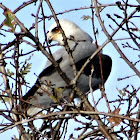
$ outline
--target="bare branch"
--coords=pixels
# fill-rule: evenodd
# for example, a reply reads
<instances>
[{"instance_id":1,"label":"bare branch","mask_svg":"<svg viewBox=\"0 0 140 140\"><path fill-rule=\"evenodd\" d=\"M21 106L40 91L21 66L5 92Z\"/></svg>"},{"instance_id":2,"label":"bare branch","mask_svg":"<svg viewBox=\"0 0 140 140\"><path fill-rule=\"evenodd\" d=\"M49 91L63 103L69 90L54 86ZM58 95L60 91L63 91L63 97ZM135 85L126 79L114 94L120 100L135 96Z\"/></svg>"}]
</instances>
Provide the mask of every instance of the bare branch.
<instances>
[{"instance_id":1,"label":"bare branch","mask_svg":"<svg viewBox=\"0 0 140 140\"><path fill-rule=\"evenodd\" d=\"M99 10L97 4L97 0L94 0L94 3L97 16L100 24L104 32L110 41L114 46L118 52L125 61L130 67L137 75L138 76L140 77L140 73L134 66L127 58L124 54L120 49L113 39L112 40L112 35L109 35L109 34L106 29L102 20L101 19L99 12ZM133 14L137 12L137 10L134 10L130 15L128 18L129 19ZM121 22L121 27L123 23L124 25L125 21L124 19L122 23ZM111 33L114 35L115 32Z\"/></svg>"}]
</instances>

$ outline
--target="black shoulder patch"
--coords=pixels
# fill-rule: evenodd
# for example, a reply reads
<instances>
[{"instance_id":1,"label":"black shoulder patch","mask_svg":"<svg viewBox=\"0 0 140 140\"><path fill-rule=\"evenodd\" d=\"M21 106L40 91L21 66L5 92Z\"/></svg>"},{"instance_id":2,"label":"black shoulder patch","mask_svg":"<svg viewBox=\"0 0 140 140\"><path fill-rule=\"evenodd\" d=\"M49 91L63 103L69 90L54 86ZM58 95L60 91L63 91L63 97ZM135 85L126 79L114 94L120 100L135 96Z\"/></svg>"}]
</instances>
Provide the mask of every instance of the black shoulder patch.
<instances>
[{"instance_id":1,"label":"black shoulder patch","mask_svg":"<svg viewBox=\"0 0 140 140\"><path fill-rule=\"evenodd\" d=\"M89 76L91 73L92 64L94 67L94 71L92 76L95 78L101 78L101 73L99 61L99 56L97 55L92 59L91 60L87 65L83 71L86 76ZM103 77L105 81L106 81L111 71L112 63L112 61L110 57L106 55L102 54L101 55L102 66L103 72ZM76 63L76 67L78 71L82 68L83 64L87 61L88 57L85 58L81 60Z\"/></svg>"},{"instance_id":2,"label":"black shoulder patch","mask_svg":"<svg viewBox=\"0 0 140 140\"><path fill-rule=\"evenodd\" d=\"M43 70L40 74L35 84L23 97L23 100L27 100L32 96L33 96L40 86L41 86L39 80L38 79L39 79L44 76L48 76L52 74L52 73L56 71L54 66L52 65L50 65L50 66ZM57 59L57 63L60 63L62 60L62 56L58 61Z\"/></svg>"},{"instance_id":3,"label":"black shoulder patch","mask_svg":"<svg viewBox=\"0 0 140 140\"><path fill-rule=\"evenodd\" d=\"M54 66L52 65L49 66L42 71L39 76L39 79L44 76L48 76L55 72L56 70ZM60 63L62 60L62 56L60 59L55 62Z\"/></svg>"},{"instance_id":4,"label":"black shoulder patch","mask_svg":"<svg viewBox=\"0 0 140 140\"><path fill-rule=\"evenodd\" d=\"M28 100L31 96L33 96L40 86L40 84L38 80L37 80L34 86L24 95L22 99L24 100Z\"/></svg>"}]
</instances>

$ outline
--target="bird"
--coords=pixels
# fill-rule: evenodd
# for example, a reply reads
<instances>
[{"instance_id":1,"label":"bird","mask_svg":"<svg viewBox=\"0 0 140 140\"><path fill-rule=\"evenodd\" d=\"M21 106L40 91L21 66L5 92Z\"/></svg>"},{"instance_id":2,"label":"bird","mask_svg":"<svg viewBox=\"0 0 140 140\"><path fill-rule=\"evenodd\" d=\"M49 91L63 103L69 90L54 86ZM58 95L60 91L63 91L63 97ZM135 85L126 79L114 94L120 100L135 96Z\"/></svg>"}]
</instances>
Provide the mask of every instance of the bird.
<instances>
[{"instance_id":1,"label":"bird","mask_svg":"<svg viewBox=\"0 0 140 140\"><path fill-rule=\"evenodd\" d=\"M60 27L58 26L56 22L52 24L47 34L49 45L53 41L59 43L62 47L54 53L52 55L55 60L59 65L61 69L71 81L74 79L76 75L74 74L73 63L74 62L75 68L76 66L76 72L79 72L83 65L87 60L97 49L96 45L91 36L79 27L78 25L71 21L66 19L59 19ZM72 88L69 86L67 84L60 75L53 64L52 65L51 61L47 60L45 67L39 75L37 80L33 87L23 96L23 100L26 101L26 102L23 107L26 111L28 115L34 115L38 113L41 107L42 108L50 108L54 106L60 105L61 103L65 103L67 102L72 91ZM101 70L99 62L99 56L98 54L93 58L90 61L86 66L79 77L76 82L76 86L79 88L82 93L86 93L89 92L90 88L89 83L89 77L91 73L92 68L93 70L91 81L91 86L93 90L94 91L98 89L102 84L102 79L105 83L108 78L110 74L112 67L112 60L110 56L106 55L101 52L101 56L102 68L103 73L101 76ZM72 55L74 61L72 61L72 62L68 53L66 50L63 35L61 29L64 31L65 36L67 40L67 43ZM78 96L74 93L74 98ZM103 75L103 80L102 78Z\"/></svg>"}]
</instances>

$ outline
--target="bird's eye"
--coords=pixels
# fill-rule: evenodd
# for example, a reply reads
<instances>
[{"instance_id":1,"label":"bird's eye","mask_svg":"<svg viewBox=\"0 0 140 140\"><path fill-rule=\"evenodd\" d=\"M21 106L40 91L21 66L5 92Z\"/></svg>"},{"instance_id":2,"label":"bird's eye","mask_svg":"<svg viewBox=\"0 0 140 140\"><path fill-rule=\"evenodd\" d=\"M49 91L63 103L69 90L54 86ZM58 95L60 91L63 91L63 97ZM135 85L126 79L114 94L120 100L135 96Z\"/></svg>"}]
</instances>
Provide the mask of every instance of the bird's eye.
<instances>
[{"instance_id":1,"label":"bird's eye","mask_svg":"<svg viewBox=\"0 0 140 140\"><path fill-rule=\"evenodd\" d=\"M52 29L52 32L54 32L58 33L60 30L58 27L56 27Z\"/></svg>"}]
</instances>

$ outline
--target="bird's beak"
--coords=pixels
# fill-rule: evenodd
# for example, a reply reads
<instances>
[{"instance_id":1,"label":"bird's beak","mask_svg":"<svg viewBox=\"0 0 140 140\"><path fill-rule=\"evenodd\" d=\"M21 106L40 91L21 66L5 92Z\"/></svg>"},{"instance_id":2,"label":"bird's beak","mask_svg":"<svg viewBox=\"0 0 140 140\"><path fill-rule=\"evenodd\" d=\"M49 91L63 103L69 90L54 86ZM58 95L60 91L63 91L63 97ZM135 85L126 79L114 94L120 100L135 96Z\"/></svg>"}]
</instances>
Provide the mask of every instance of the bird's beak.
<instances>
[{"instance_id":1,"label":"bird's beak","mask_svg":"<svg viewBox=\"0 0 140 140\"><path fill-rule=\"evenodd\" d=\"M48 43L51 44L52 40L53 39L48 39Z\"/></svg>"},{"instance_id":2,"label":"bird's beak","mask_svg":"<svg viewBox=\"0 0 140 140\"><path fill-rule=\"evenodd\" d=\"M48 40L49 45L52 41L52 38L49 31L47 32Z\"/></svg>"}]
</instances>

